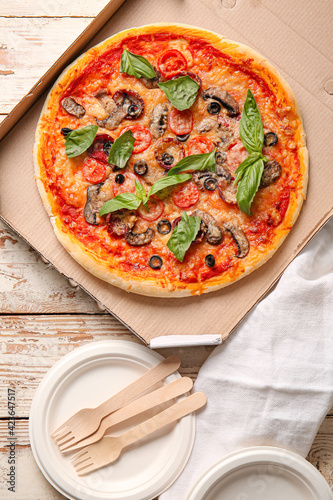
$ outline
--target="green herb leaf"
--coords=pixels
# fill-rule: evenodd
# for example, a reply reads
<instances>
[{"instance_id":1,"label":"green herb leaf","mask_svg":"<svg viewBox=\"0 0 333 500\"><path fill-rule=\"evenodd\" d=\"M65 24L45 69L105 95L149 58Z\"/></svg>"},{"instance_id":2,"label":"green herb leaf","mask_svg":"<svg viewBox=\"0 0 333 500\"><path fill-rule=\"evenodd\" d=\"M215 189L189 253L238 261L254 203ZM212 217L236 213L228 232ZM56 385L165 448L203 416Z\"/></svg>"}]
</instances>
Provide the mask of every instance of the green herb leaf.
<instances>
[{"instance_id":1,"label":"green herb leaf","mask_svg":"<svg viewBox=\"0 0 333 500\"><path fill-rule=\"evenodd\" d=\"M135 181L135 185L137 196L145 207L148 213L148 203L149 195L148 197L144 188L141 183L139 183L136 179Z\"/></svg>"},{"instance_id":2,"label":"green herb leaf","mask_svg":"<svg viewBox=\"0 0 333 500\"><path fill-rule=\"evenodd\" d=\"M242 178L244 171L259 159L262 157L261 153L251 153L237 168L235 172L236 176L234 181L234 185L235 184Z\"/></svg>"},{"instance_id":3,"label":"green herb leaf","mask_svg":"<svg viewBox=\"0 0 333 500\"><path fill-rule=\"evenodd\" d=\"M239 128L240 135L242 143L249 153L256 152L261 153L264 141L264 137L262 119L254 97L250 89L248 90L241 117Z\"/></svg>"},{"instance_id":4,"label":"green herb leaf","mask_svg":"<svg viewBox=\"0 0 333 500\"><path fill-rule=\"evenodd\" d=\"M133 150L135 139L131 131L129 130L124 133L117 138L111 147L108 159L109 164L113 164L117 166L121 169L125 167L127 162L131 155Z\"/></svg>"},{"instance_id":5,"label":"green herb leaf","mask_svg":"<svg viewBox=\"0 0 333 500\"><path fill-rule=\"evenodd\" d=\"M167 244L167 246L180 262L183 262L186 252L192 243L195 239L200 228L201 221L200 217L188 216L185 210L182 214L181 219L179 223L175 228Z\"/></svg>"},{"instance_id":6,"label":"green herb leaf","mask_svg":"<svg viewBox=\"0 0 333 500\"><path fill-rule=\"evenodd\" d=\"M194 103L198 93L199 87L198 83L186 75L173 80L169 80L158 84L159 88L164 91L168 99L175 108L181 111L190 108Z\"/></svg>"},{"instance_id":7,"label":"green herb leaf","mask_svg":"<svg viewBox=\"0 0 333 500\"><path fill-rule=\"evenodd\" d=\"M155 70L149 61L145 57L132 53L126 49L125 49L121 57L120 66L120 73L126 73L129 75L137 77L135 78L145 77L149 79L157 77Z\"/></svg>"},{"instance_id":8,"label":"green herb leaf","mask_svg":"<svg viewBox=\"0 0 333 500\"><path fill-rule=\"evenodd\" d=\"M133 193L123 193L116 196L112 199L104 203L99 212L100 217L106 214L122 209L136 210L139 206L141 202L141 199Z\"/></svg>"},{"instance_id":9,"label":"green herb leaf","mask_svg":"<svg viewBox=\"0 0 333 500\"><path fill-rule=\"evenodd\" d=\"M93 142L95 138L97 133L98 127L97 125L90 125L79 129L75 129L66 136L65 146L66 150L66 154L68 158L72 158L80 155L90 147Z\"/></svg>"},{"instance_id":10,"label":"green herb leaf","mask_svg":"<svg viewBox=\"0 0 333 500\"><path fill-rule=\"evenodd\" d=\"M259 186L264 168L264 163L262 157L255 159L253 156L253 161L244 168L242 170L241 176L237 188L236 197L237 203L241 211L248 215L251 215L250 208L254 197L259 187ZM237 175L237 170L243 165L241 164L236 171Z\"/></svg>"},{"instance_id":11,"label":"green herb leaf","mask_svg":"<svg viewBox=\"0 0 333 500\"><path fill-rule=\"evenodd\" d=\"M177 174L180 172L191 170L206 170L216 172L216 162L215 157L216 147L212 152L200 154L190 155L186 157L181 160L173 167L168 171L167 177Z\"/></svg>"},{"instance_id":12,"label":"green herb leaf","mask_svg":"<svg viewBox=\"0 0 333 500\"><path fill-rule=\"evenodd\" d=\"M148 195L149 197L166 188L184 182L192 178L190 174L183 174L181 175L177 175L167 176L160 179L153 184L150 190Z\"/></svg>"}]
</instances>

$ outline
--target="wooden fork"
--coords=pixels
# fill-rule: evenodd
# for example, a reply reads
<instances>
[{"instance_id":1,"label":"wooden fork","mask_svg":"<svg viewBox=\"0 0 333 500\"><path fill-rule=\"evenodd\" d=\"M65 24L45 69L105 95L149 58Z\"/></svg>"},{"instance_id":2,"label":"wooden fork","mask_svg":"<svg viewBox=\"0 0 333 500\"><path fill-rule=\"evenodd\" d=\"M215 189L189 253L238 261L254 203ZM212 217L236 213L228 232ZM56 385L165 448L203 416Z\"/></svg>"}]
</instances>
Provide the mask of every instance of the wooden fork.
<instances>
[{"instance_id":1,"label":"wooden fork","mask_svg":"<svg viewBox=\"0 0 333 500\"><path fill-rule=\"evenodd\" d=\"M73 446L72 446L70 442L59 447L61 452L71 452L99 441L110 428L135 416L137 416L149 410L175 398L191 390L193 385L192 380L188 377L183 377L160 388L133 401L127 405L105 417L102 421L97 431L90 436Z\"/></svg>"},{"instance_id":2,"label":"wooden fork","mask_svg":"<svg viewBox=\"0 0 333 500\"><path fill-rule=\"evenodd\" d=\"M206 404L206 397L204 393L197 392L184 399L130 430L116 437L106 436L96 443L87 447L72 457L74 467L79 476L84 475L111 463L115 462L119 457L124 448L140 440L150 434L154 432L200 408Z\"/></svg>"},{"instance_id":3,"label":"wooden fork","mask_svg":"<svg viewBox=\"0 0 333 500\"><path fill-rule=\"evenodd\" d=\"M141 377L104 402L96 408L84 408L77 412L51 434L51 436L56 442L60 446L67 443L72 446L95 432L99 427L102 419L111 413L126 405L132 400L177 370L180 365L180 359L176 356L170 356L148 371Z\"/></svg>"}]
</instances>

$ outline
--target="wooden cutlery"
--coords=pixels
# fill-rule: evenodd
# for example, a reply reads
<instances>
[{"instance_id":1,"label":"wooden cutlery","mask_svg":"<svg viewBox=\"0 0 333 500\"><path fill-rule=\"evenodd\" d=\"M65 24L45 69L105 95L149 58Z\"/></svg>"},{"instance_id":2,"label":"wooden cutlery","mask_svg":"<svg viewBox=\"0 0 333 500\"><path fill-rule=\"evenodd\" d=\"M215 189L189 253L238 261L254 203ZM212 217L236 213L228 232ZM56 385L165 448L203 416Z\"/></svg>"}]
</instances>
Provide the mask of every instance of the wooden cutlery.
<instances>
[{"instance_id":1,"label":"wooden cutlery","mask_svg":"<svg viewBox=\"0 0 333 500\"><path fill-rule=\"evenodd\" d=\"M96 432L99 427L102 420L105 417L126 405L135 398L174 372L178 370L180 363L179 357L174 356L170 356L154 367L149 370L141 377L104 402L96 408L88 408L82 409L76 413L65 422L50 435L56 442L60 446L68 445L72 446Z\"/></svg>"},{"instance_id":2,"label":"wooden cutlery","mask_svg":"<svg viewBox=\"0 0 333 500\"><path fill-rule=\"evenodd\" d=\"M121 453L125 448L177 420L202 407L206 404L206 396L202 393L198 392L180 401L137 426L122 434L116 437L106 436L97 443L88 446L72 457L73 464L79 476L89 473L104 466L112 463L118 459Z\"/></svg>"}]
</instances>

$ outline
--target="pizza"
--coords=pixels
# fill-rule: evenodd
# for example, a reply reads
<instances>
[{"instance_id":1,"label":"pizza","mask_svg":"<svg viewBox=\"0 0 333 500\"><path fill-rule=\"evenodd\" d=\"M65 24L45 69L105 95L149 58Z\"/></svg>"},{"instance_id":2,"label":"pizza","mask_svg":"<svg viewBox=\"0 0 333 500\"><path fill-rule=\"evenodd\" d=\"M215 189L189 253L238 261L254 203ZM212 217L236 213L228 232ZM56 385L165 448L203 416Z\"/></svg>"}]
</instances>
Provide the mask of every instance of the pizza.
<instances>
[{"instance_id":1,"label":"pizza","mask_svg":"<svg viewBox=\"0 0 333 500\"><path fill-rule=\"evenodd\" d=\"M110 284L131 292L156 297L184 297L214 291L231 284L252 272L271 258L293 226L305 198L308 173L308 158L303 127L298 107L291 89L274 67L251 48L206 30L185 25L164 23L126 30L111 37L84 53L60 75L47 97L37 127L34 154L36 180L41 197L59 241L86 270Z\"/></svg>"}]
</instances>

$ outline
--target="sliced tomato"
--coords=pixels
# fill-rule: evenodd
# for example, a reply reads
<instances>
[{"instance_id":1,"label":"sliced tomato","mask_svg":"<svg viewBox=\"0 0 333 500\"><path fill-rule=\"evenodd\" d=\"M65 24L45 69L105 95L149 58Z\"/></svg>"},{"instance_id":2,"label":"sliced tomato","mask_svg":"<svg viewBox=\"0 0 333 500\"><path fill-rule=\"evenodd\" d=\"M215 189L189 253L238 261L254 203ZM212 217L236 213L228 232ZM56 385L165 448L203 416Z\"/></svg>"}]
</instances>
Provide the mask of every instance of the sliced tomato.
<instances>
[{"instance_id":1,"label":"sliced tomato","mask_svg":"<svg viewBox=\"0 0 333 500\"><path fill-rule=\"evenodd\" d=\"M106 168L104 164L93 158L86 158L83 164L82 169L82 173L87 181L93 184L97 184L104 181L106 177Z\"/></svg>"},{"instance_id":2,"label":"sliced tomato","mask_svg":"<svg viewBox=\"0 0 333 500\"><path fill-rule=\"evenodd\" d=\"M193 127L193 117L192 113L189 109L182 111L173 108L169 114L168 123L169 121L169 127L172 132L177 135L184 135L188 134L192 131Z\"/></svg>"},{"instance_id":3,"label":"sliced tomato","mask_svg":"<svg viewBox=\"0 0 333 500\"><path fill-rule=\"evenodd\" d=\"M113 187L114 196L118 195L119 194L128 192L135 193L135 180L139 181L139 180L133 173L129 172L123 172L124 178L125 176L125 180L122 184L117 183L114 178L112 187Z\"/></svg>"},{"instance_id":4,"label":"sliced tomato","mask_svg":"<svg viewBox=\"0 0 333 500\"><path fill-rule=\"evenodd\" d=\"M199 198L200 193L198 188L192 181L187 183L179 186L174 189L172 194L173 202L180 208L188 208L196 204Z\"/></svg>"},{"instance_id":5,"label":"sliced tomato","mask_svg":"<svg viewBox=\"0 0 333 500\"><path fill-rule=\"evenodd\" d=\"M214 146L212 142L206 137L195 137L189 141L187 151L188 155L207 153L211 152L214 148Z\"/></svg>"},{"instance_id":6,"label":"sliced tomato","mask_svg":"<svg viewBox=\"0 0 333 500\"><path fill-rule=\"evenodd\" d=\"M182 71L186 71L187 67L187 62L185 58L181 52L175 49L171 49L173 50L168 50L162 53L158 59L157 64L159 70L164 78L169 79L176 75L178 73Z\"/></svg>"},{"instance_id":7,"label":"sliced tomato","mask_svg":"<svg viewBox=\"0 0 333 500\"><path fill-rule=\"evenodd\" d=\"M88 149L87 152L89 156L104 163L108 163L108 158L111 147L114 141L112 137L107 134L101 134L96 136L92 144Z\"/></svg>"},{"instance_id":8,"label":"sliced tomato","mask_svg":"<svg viewBox=\"0 0 333 500\"><path fill-rule=\"evenodd\" d=\"M147 211L145 207L141 204L137 210L138 215L145 220L149 221L153 221L157 219L163 214L164 210L164 203L160 200L157 198L150 198L148 202L148 207L149 211Z\"/></svg>"},{"instance_id":9,"label":"sliced tomato","mask_svg":"<svg viewBox=\"0 0 333 500\"><path fill-rule=\"evenodd\" d=\"M144 151L150 146L152 138L149 129L141 125L135 125L126 127L122 130L121 135L125 132L129 130L132 132L135 139L133 151L133 155L134 154L140 153Z\"/></svg>"}]
</instances>

